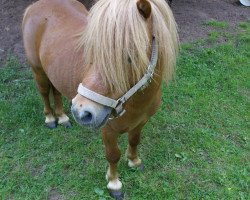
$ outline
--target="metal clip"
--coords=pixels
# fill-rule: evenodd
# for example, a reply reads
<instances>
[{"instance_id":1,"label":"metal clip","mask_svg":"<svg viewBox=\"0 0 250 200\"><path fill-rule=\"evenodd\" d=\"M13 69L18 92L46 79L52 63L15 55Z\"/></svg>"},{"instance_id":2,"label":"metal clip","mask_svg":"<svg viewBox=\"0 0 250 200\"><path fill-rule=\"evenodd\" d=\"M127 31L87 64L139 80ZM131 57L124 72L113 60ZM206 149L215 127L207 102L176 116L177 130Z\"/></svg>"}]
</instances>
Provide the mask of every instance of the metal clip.
<instances>
[{"instance_id":1,"label":"metal clip","mask_svg":"<svg viewBox=\"0 0 250 200\"><path fill-rule=\"evenodd\" d=\"M126 111L124 108L120 113L117 114L116 118L120 117L124 115Z\"/></svg>"},{"instance_id":2,"label":"metal clip","mask_svg":"<svg viewBox=\"0 0 250 200\"><path fill-rule=\"evenodd\" d=\"M109 118L109 120L111 120L122 116L126 111L123 107L123 102L122 103L121 99L116 107L115 109L114 107L114 115L113 113L112 117Z\"/></svg>"},{"instance_id":3,"label":"metal clip","mask_svg":"<svg viewBox=\"0 0 250 200\"><path fill-rule=\"evenodd\" d=\"M116 113L116 117L120 117L121 116L126 112L123 107L123 103L121 100L118 105L117 105L115 109Z\"/></svg>"},{"instance_id":4,"label":"metal clip","mask_svg":"<svg viewBox=\"0 0 250 200\"><path fill-rule=\"evenodd\" d=\"M111 120L115 119L124 115L126 111L124 108L122 111L118 113L115 111L116 113L111 115L109 118L109 120Z\"/></svg>"}]
</instances>

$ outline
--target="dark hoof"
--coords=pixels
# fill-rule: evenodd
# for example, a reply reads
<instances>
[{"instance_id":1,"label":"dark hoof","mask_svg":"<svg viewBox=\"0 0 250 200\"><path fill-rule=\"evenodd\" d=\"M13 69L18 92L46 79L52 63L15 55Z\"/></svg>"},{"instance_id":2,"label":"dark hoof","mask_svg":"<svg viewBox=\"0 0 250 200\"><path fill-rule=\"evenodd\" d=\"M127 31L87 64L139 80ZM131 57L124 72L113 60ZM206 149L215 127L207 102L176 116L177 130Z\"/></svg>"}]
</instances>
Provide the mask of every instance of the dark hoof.
<instances>
[{"instance_id":1,"label":"dark hoof","mask_svg":"<svg viewBox=\"0 0 250 200\"><path fill-rule=\"evenodd\" d=\"M124 198L124 193L123 195L122 191L118 190L118 191L113 190L109 190L110 196L116 200L123 200Z\"/></svg>"},{"instance_id":2,"label":"dark hoof","mask_svg":"<svg viewBox=\"0 0 250 200\"><path fill-rule=\"evenodd\" d=\"M50 123L45 123L45 126L50 129L55 129L57 125L56 122L48 122Z\"/></svg>"},{"instance_id":3,"label":"dark hoof","mask_svg":"<svg viewBox=\"0 0 250 200\"><path fill-rule=\"evenodd\" d=\"M143 163L139 166L139 170L142 172L144 172L145 168L144 164Z\"/></svg>"},{"instance_id":4,"label":"dark hoof","mask_svg":"<svg viewBox=\"0 0 250 200\"><path fill-rule=\"evenodd\" d=\"M66 122L65 122L60 125L62 125L66 128L71 128L72 127L72 123L71 125L70 121Z\"/></svg>"}]
</instances>

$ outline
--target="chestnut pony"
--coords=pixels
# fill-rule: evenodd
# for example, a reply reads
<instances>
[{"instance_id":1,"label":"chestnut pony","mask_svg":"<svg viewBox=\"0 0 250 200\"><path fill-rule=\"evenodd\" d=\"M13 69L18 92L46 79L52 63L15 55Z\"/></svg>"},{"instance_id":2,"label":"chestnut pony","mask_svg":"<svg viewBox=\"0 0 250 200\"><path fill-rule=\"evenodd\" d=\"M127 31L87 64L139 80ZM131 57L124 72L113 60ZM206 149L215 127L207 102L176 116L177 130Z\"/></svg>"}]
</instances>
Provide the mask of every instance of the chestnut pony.
<instances>
[{"instance_id":1,"label":"chestnut pony","mask_svg":"<svg viewBox=\"0 0 250 200\"><path fill-rule=\"evenodd\" d=\"M109 163L107 174L108 189L113 191L112 196L119 196L122 185L118 177L117 166L121 154L117 142L119 135L128 132L128 147L126 153L129 167L137 167L142 165L137 153L137 146L140 141L141 130L150 117L155 113L161 102L161 84L164 79L167 83L173 75L178 45L178 38L176 28L176 24L171 11L165 0L98 0L89 13L81 3L75 0L40 0L28 7L24 15L22 27L24 44L28 61L32 68L33 75L44 102L45 123L50 128L55 128L57 123L66 126L70 126L69 119L62 108L61 94L72 100L72 113L78 124L94 128L102 127L102 136L105 147L106 157ZM55 107L52 111L49 97L50 93L53 93Z\"/></svg>"}]
</instances>

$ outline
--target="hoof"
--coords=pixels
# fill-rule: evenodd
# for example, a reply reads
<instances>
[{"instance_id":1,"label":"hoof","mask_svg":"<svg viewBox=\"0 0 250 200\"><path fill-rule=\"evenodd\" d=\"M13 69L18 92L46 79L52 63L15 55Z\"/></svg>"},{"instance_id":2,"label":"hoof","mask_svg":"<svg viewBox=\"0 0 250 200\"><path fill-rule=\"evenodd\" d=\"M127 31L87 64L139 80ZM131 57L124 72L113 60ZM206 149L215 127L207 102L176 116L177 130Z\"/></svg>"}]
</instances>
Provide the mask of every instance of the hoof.
<instances>
[{"instance_id":1,"label":"hoof","mask_svg":"<svg viewBox=\"0 0 250 200\"><path fill-rule=\"evenodd\" d=\"M141 172L144 172L145 168L144 164L143 163L139 166L138 167Z\"/></svg>"},{"instance_id":2,"label":"hoof","mask_svg":"<svg viewBox=\"0 0 250 200\"><path fill-rule=\"evenodd\" d=\"M110 196L116 200L123 200L124 198L124 194L121 192L123 191L117 190L118 191L114 190L109 190Z\"/></svg>"},{"instance_id":3,"label":"hoof","mask_svg":"<svg viewBox=\"0 0 250 200\"><path fill-rule=\"evenodd\" d=\"M65 122L60 125L64 126L66 128L71 128L72 127L72 123L71 125L70 121L66 122Z\"/></svg>"},{"instance_id":4,"label":"hoof","mask_svg":"<svg viewBox=\"0 0 250 200\"><path fill-rule=\"evenodd\" d=\"M55 129L57 125L56 122L48 122L50 123L45 123L45 126L50 129Z\"/></svg>"},{"instance_id":5,"label":"hoof","mask_svg":"<svg viewBox=\"0 0 250 200\"><path fill-rule=\"evenodd\" d=\"M137 158L133 160L128 159L128 166L131 168L137 168L141 166L142 164L142 163L141 159Z\"/></svg>"}]
</instances>

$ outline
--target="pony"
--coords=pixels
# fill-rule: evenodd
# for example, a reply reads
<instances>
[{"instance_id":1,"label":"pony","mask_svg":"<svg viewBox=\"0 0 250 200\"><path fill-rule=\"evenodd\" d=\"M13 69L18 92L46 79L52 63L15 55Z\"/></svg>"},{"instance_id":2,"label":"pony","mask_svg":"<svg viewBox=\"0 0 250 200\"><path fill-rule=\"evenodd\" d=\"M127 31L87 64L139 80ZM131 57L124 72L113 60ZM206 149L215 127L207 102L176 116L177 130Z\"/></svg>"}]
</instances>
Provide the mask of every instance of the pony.
<instances>
[{"instance_id":1,"label":"pony","mask_svg":"<svg viewBox=\"0 0 250 200\"><path fill-rule=\"evenodd\" d=\"M39 91L44 103L45 125L50 128L55 128L58 124L67 127L71 126L68 116L64 113L61 99L61 95L65 96L72 102L71 109L73 117L78 124L95 129L101 128L106 157L109 164L106 176L108 183L107 187L114 198L122 198L122 184L118 175L117 168L121 153L117 143L118 137L124 133L128 133L128 146L126 152L129 167L142 167L142 162L137 153L137 147L140 142L141 130L151 116L155 114L161 103L161 86L164 81L168 83L174 75L176 58L178 51L178 40L177 27L171 10L165 0L100 0L95 3L89 12L81 3L75 0L40 0L29 6L25 11L22 24L23 39L26 55ZM50 102L50 92L54 96L54 109L52 109Z\"/></svg>"}]
</instances>

